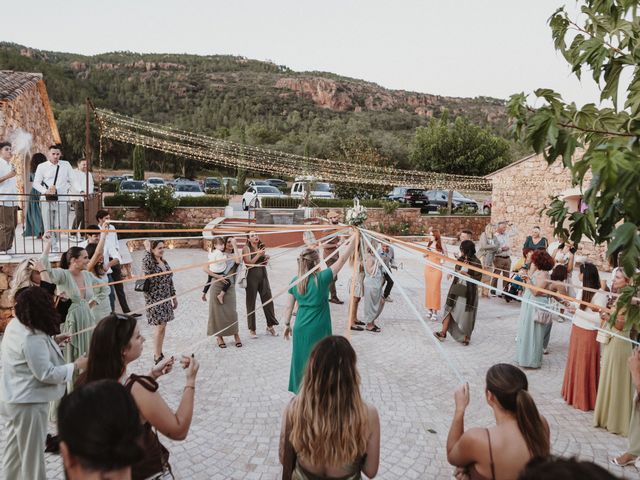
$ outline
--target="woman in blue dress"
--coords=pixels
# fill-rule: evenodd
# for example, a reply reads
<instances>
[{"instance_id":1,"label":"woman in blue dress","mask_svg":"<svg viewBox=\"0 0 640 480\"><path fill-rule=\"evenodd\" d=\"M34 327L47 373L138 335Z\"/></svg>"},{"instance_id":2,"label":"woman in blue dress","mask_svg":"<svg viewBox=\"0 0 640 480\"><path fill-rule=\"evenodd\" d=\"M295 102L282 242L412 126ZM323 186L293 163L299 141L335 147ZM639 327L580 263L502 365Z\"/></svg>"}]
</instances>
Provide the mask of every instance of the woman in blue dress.
<instances>
[{"instance_id":1,"label":"woman in blue dress","mask_svg":"<svg viewBox=\"0 0 640 480\"><path fill-rule=\"evenodd\" d=\"M550 327L553 315L547 311L539 309L538 305L549 309L549 295L527 288L522 297L522 302L519 319L516 352L516 361L521 367L530 368L541 368L544 348L543 348L545 331ZM546 289L549 284L550 272L555 264L552 258L545 250L537 250L533 255L529 275L533 286ZM549 322L545 324L535 320L548 320Z\"/></svg>"},{"instance_id":2,"label":"woman in blue dress","mask_svg":"<svg viewBox=\"0 0 640 480\"><path fill-rule=\"evenodd\" d=\"M44 232L44 228L43 223L40 205L40 198L41 194L32 185L26 213L24 236L27 236L41 238ZM30 182L33 182L36 170L38 165L47 161L45 154L37 153L32 156L30 167Z\"/></svg>"}]
</instances>

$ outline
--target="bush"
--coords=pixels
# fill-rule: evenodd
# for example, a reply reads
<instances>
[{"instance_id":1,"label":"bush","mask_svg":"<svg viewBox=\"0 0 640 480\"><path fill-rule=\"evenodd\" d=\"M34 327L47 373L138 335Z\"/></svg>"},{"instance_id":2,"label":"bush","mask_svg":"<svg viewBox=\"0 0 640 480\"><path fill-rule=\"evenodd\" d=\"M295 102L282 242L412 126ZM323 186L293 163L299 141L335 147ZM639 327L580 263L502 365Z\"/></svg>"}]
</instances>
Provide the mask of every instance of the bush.
<instances>
[{"instance_id":1,"label":"bush","mask_svg":"<svg viewBox=\"0 0 640 480\"><path fill-rule=\"evenodd\" d=\"M102 182L100 185L100 190L103 192L112 193L116 193L118 188L119 183L117 182Z\"/></svg>"},{"instance_id":2,"label":"bush","mask_svg":"<svg viewBox=\"0 0 640 480\"><path fill-rule=\"evenodd\" d=\"M145 199L146 203L145 207L148 212L151 219L154 220L161 220L171 215L177 206L178 206L179 200L173 197L173 189L169 186L162 186L160 187L147 189Z\"/></svg>"},{"instance_id":3,"label":"bush","mask_svg":"<svg viewBox=\"0 0 640 480\"><path fill-rule=\"evenodd\" d=\"M228 200L225 196L205 195L206 196L194 197L186 197L180 198L178 206L183 207L224 207L228 205Z\"/></svg>"},{"instance_id":4,"label":"bush","mask_svg":"<svg viewBox=\"0 0 640 480\"><path fill-rule=\"evenodd\" d=\"M118 206L141 207L145 207L145 197L141 195L123 194L116 194L112 196L103 197L103 201L105 206Z\"/></svg>"},{"instance_id":5,"label":"bush","mask_svg":"<svg viewBox=\"0 0 640 480\"><path fill-rule=\"evenodd\" d=\"M261 199L261 204L262 208L298 208L302 202L302 199L298 198L290 197L266 197Z\"/></svg>"},{"instance_id":6,"label":"bush","mask_svg":"<svg viewBox=\"0 0 640 480\"><path fill-rule=\"evenodd\" d=\"M399 208L400 204L399 202L391 201L382 201L382 207L384 211L385 214L390 215L391 215Z\"/></svg>"}]
</instances>

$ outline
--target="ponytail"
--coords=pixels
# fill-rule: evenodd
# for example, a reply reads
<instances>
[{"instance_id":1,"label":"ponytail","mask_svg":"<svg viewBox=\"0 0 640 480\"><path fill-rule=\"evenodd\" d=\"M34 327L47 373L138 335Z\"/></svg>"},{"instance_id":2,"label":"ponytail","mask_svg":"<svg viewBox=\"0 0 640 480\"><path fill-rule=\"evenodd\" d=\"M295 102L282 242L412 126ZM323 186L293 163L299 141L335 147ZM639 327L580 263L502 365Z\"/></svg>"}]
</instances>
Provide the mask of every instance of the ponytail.
<instances>
[{"instance_id":1,"label":"ponytail","mask_svg":"<svg viewBox=\"0 0 640 480\"><path fill-rule=\"evenodd\" d=\"M73 246L68 249L61 257L60 264L60 268L68 270L72 259L79 258L81 254L85 249L77 246Z\"/></svg>"},{"instance_id":2,"label":"ponytail","mask_svg":"<svg viewBox=\"0 0 640 480\"><path fill-rule=\"evenodd\" d=\"M319 257L318 252L314 249L305 249L302 253L298 259L298 279L302 278L305 274L317 265L319 261ZM306 276L297 286L297 290L300 295L304 295L306 292L310 276Z\"/></svg>"},{"instance_id":3,"label":"ponytail","mask_svg":"<svg viewBox=\"0 0 640 480\"><path fill-rule=\"evenodd\" d=\"M533 458L540 457L546 457L550 455L550 443L546 425L545 425L533 399L527 390L521 388L516 395L516 416L518 427L524 438L529 451Z\"/></svg>"}]
</instances>

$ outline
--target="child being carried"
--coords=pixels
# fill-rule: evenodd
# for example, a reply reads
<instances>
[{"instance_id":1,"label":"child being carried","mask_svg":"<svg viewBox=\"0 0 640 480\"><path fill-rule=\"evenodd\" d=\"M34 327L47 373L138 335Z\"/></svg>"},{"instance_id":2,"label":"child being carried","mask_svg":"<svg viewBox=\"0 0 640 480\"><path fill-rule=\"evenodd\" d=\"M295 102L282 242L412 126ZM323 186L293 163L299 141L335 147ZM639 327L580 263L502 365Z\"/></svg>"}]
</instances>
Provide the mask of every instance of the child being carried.
<instances>
[{"instance_id":1,"label":"child being carried","mask_svg":"<svg viewBox=\"0 0 640 480\"><path fill-rule=\"evenodd\" d=\"M226 244L224 238L220 237L215 237L213 240L213 250L208 255L208 261L216 263L210 263L208 268L210 272L216 275L223 275L227 267L225 249ZM222 289L216 297L220 304L224 304L224 297L230 286L231 282L227 279L222 280L223 285ZM206 302L206 295L211 285L214 280L214 276L208 274L208 279L203 291L202 300Z\"/></svg>"}]
</instances>

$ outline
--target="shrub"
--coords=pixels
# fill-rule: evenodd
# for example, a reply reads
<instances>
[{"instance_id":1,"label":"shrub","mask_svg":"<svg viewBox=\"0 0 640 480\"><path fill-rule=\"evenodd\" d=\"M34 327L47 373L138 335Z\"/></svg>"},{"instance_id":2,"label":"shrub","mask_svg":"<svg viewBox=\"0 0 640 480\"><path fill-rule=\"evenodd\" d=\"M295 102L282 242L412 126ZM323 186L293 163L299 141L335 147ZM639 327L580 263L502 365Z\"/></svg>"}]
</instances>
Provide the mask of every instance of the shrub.
<instances>
[{"instance_id":1,"label":"shrub","mask_svg":"<svg viewBox=\"0 0 640 480\"><path fill-rule=\"evenodd\" d=\"M183 207L224 207L228 205L228 200L225 196L208 195L197 197L186 197L180 198L178 206Z\"/></svg>"},{"instance_id":2,"label":"shrub","mask_svg":"<svg viewBox=\"0 0 640 480\"><path fill-rule=\"evenodd\" d=\"M400 205L399 202L389 201L382 201L382 207L384 211L384 213L388 215L392 215L397 209Z\"/></svg>"},{"instance_id":3,"label":"shrub","mask_svg":"<svg viewBox=\"0 0 640 480\"><path fill-rule=\"evenodd\" d=\"M117 192L118 187L119 183L115 182L102 182L100 185L100 190L103 192L113 193Z\"/></svg>"},{"instance_id":4,"label":"shrub","mask_svg":"<svg viewBox=\"0 0 640 480\"><path fill-rule=\"evenodd\" d=\"M146 166L145 156L145 152L144 147L140 145L136 145L133 150L133 171L134 179L140 181L144 181L144 174Z\"/></svg>"},{"instance_id":5,"label":"shrub","mask_svg":"<svg viewBox=\"0 0 640 480\"><path fill-rule=\"evenodd\" d=\"M173 189L169 186L162 186L160 187L147 189L145 199L145 207L149 213L150 218L153 220L161 220L171 215L177 206L178 206L179 200L173 197Z\"/></svg>"},{"instance_id":6,"label":"shrub","mask_svg":"<svg viewBox=\"0 0 640 480\"><path fill-rule=\"evenodd\" d=\"M145 207L145 197L141 195L125 194L114 194L116 195L103 197L103 201L105 206L118 206L141 207Z\"/></svg>"}]
</instances>

